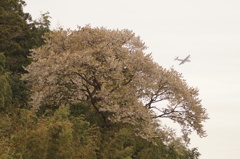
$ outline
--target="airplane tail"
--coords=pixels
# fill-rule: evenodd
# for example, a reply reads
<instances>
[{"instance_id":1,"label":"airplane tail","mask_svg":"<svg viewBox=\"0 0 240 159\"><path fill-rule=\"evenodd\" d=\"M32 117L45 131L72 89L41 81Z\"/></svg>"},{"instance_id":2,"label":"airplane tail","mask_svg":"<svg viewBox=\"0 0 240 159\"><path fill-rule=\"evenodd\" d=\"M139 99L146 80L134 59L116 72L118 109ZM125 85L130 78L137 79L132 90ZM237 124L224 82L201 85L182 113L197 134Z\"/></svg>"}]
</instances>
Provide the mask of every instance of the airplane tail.
<instances>
[{"instance_id":1,"label":"airplane tail","mask_svg":"<svg viewBox=\"0 0 240 159\"><path fill-rule=\"evenodd\" d=\"M174 61L179 60L177 56L175 59L176 60Z\"/></svg>"}]
</instances>

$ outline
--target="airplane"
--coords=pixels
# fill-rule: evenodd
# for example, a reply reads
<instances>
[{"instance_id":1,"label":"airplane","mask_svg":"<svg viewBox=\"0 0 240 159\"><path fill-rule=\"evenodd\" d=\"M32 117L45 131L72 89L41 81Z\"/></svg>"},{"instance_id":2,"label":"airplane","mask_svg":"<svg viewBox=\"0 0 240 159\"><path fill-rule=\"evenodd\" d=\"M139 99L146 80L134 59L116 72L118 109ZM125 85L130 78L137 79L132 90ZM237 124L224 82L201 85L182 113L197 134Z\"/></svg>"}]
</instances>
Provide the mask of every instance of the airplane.
<instances>
[{"instance_id":1,"label":"airplane","mask_svg":"<svg viewBox=\"0 0 240 159\"><path fill-rule=\"evenodd\" d=\"M189 57L190 59L190 55L189 55L184 59L180 59L177 57L175 58L175 62L177 60L182 62L178 65L184 64L186 62L190 62Z\"/></svg>"}]
</instances>

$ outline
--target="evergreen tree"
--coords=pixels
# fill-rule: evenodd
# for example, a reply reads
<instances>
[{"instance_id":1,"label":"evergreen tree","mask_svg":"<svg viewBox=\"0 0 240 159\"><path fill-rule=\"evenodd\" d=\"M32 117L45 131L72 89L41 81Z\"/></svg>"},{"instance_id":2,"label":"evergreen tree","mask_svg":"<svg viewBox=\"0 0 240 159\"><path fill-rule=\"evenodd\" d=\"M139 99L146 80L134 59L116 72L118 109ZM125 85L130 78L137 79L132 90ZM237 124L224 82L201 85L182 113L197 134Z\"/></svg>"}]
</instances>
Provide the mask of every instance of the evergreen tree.
<instances>
[{"instance_id":1,"label":"evergreen tree","mask_svg":"<svg viewBox=\"0 0 240 159\"><path fill-rule=\"evenodd\" d=\"M0 53L0 89L1 87L0 92L0 110L4 110L5 111L9 109L9 108L12 104L12 93L10 78L10 73L5 70L6 59L3 53Z\"/></svg>"},{"instance_id":2,"label":"evergreen tree","mask_svg":"<svg viewBox=\"0 0 240 159\"><path fill-rule=\"evenodd\" d=\"M48 13L43 14L39 21L32 21L30 14L24 13L23 8L26 4L23 0L1 0L0 11L0 52L4 52L7 59L7 63L10 71L16 73L24 73L24 69L21 67L29 64L29 60L27 57L29 54L29 49L32 49L34 47L38 47L43 44L43 40L41 37L44 33L50 31L49 28L50 22Z\"/></svg>"},{"instance_id":3,"label":"evergreen tree","mask_svg":"<svg viewBox=\"0 0 240 159\"><path fill-rule=\"evenodd\" d=\"M4 52L6 59L6 68L11 74L10 79L11 77L12 84L11 82L12 88L13 102L15 106L23 106L27 103L28 97L27 93L27 89L24 83L20 80L20 75L26 71L22 68L30 63L30 59L26 57L29 55L30 49L35 48L41 46L44 42L41 36L46 32L50 31L49 28L50 24L49 17L48 13L42 14L42 17L38 20L32 21L30 14L24 13L23 8L26 4L23 0L1 0L0 9L0 52Z\"/></svg>"}]
</instances>

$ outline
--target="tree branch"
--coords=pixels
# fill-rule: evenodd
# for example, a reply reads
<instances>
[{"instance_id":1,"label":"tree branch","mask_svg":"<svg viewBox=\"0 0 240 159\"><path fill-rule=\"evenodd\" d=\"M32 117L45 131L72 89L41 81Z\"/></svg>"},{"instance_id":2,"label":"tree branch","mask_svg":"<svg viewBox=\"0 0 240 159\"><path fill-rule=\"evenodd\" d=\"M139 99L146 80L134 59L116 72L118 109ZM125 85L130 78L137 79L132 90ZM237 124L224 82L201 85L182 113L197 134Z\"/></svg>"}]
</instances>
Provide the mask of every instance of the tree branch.
<instances>
[{"instance_id":1,"label":"tree branch","mask_svg":"<svg viewBox=\"0 0 240 159\"><path fill-rule=\"evenodd\" d=\"M93 92L90 92L89 88L85 85L83 86L85 87L87 92L89 96L90 101L95 110L101 115L104 121L104 125L107 126L108 124L107 123L107 119L105 115L104 116L103 112L99 111L99 109L96 104L97 100L96 102L96 98L93 97L94 92L93 94L94 91L95 93L95 89Z\"/></svg>"}]
</instances>

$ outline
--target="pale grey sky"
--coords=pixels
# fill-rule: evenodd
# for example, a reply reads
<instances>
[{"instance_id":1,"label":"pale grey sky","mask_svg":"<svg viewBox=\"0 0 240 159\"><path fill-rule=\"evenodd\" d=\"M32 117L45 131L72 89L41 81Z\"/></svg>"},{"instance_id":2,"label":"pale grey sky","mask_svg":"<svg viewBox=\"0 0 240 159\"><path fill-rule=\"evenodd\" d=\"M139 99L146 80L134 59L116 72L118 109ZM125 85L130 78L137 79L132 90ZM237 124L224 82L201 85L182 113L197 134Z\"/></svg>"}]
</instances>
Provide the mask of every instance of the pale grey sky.
<instances>
[{"instance_id":1,"label":"pale grey sky","mask_svg":"<svg viewBox=\"0 0 240 159\"><path fill-rule=\"evenodd\" d=\"M149 48L147 52L152 52L154 60L164 67L167 68L173 67L182 74L189 84L200 89L200 96L203 105L208 111L210 118L205 124L205 128L208 134L207 138L200 138L192 134L192 147L198 147L201 154L201 159L239 159L240 147L240 122L239 118L240 110L240 29L240 0L144 0L70 0L66 1L60 0L24 0L29 4L25 7L25 11L29 12L35 19L39 17L41 11L44 12L49 11L52 18L52 28L56 28L59 24L66 28L76 29L77 25L82 26L89 24L94 27L99 27L103 26L112 29L129 29L139 35ZM183 58L191 53L191 62L180 66L173 59L178 56Z\"/></svg>"}]
</instances>

